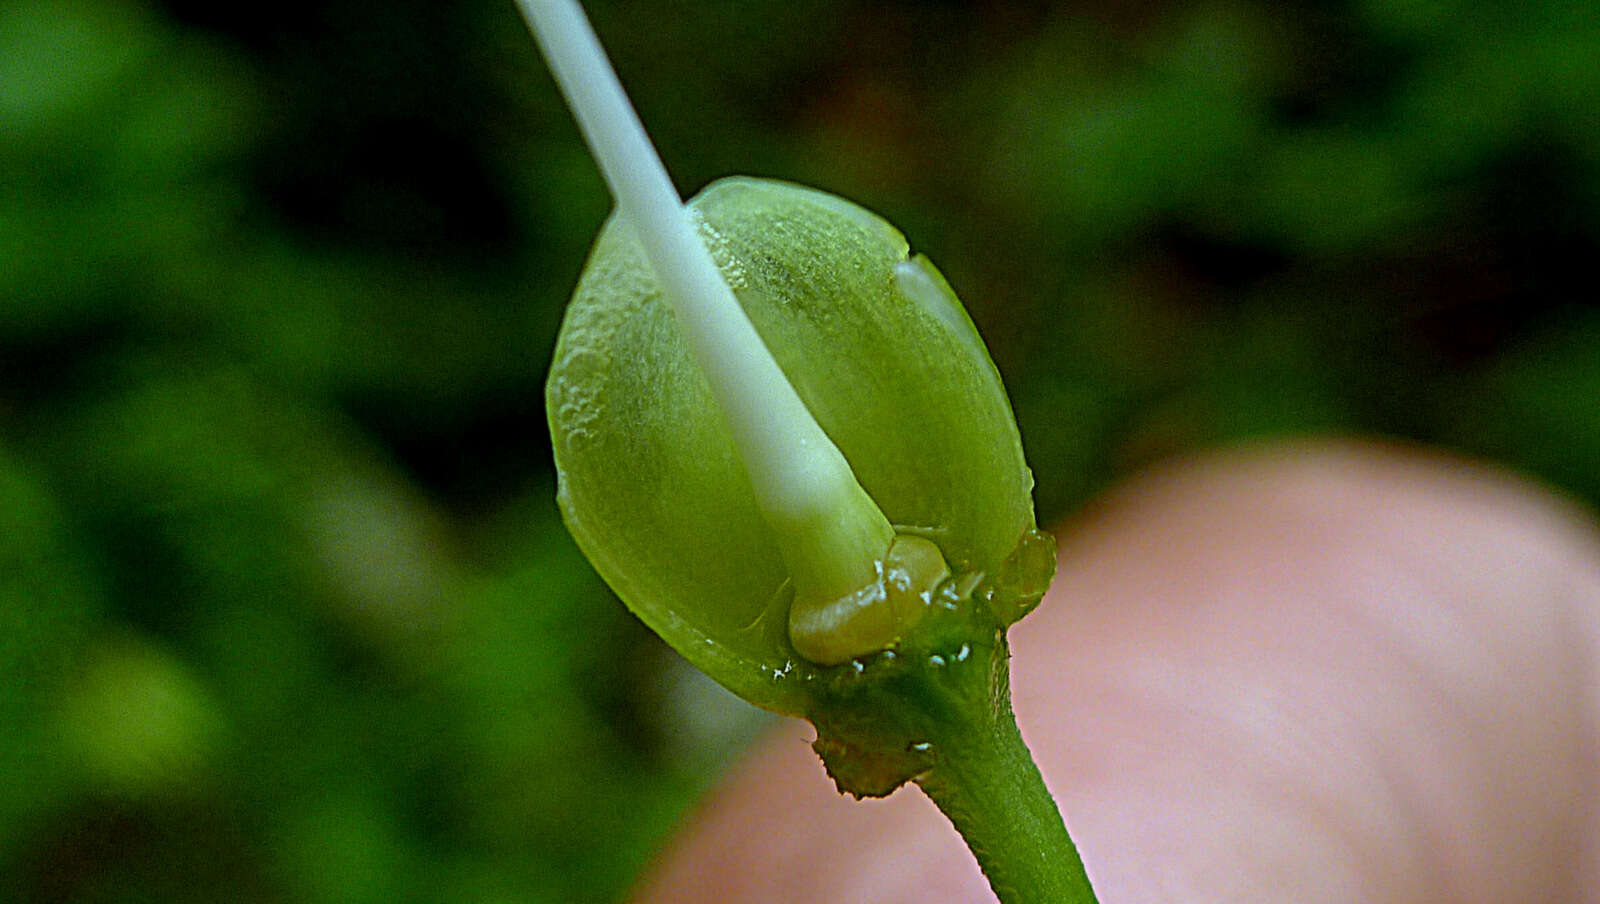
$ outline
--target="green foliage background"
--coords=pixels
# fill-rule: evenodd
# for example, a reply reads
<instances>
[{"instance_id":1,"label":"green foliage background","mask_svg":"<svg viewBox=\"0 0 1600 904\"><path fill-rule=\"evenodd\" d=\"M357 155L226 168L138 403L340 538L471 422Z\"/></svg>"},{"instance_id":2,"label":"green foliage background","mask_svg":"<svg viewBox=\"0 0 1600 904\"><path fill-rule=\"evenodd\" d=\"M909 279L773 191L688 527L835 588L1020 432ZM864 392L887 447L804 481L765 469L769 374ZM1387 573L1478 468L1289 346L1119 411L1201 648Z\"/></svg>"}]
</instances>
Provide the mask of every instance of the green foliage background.
<instances>
[{"instance_id":1,"label":"green foliage background","mask_svg":"<svg viewBox=\"0 0 1600 904\"><path fill-rule=\"evenodd\" d=\"M541 387L562 306L609 202L509 0L205 4L192 0L14 0L0 8L0 898L19 901L504 902L612 900L759 720L687 669L625 613L578 555L555 514ZM1591 503L1600 500L1600 319L1591 278L1600 238L1600 15L1588 0L1106 3L594 0L591 12L682 190L733 172L790 178L848 196L891 219L944 269L984 331L1012 392L1046 524L1119 475L1169 454L1244 437L1315 431L1371 432L1458 448L1533 472Z\"/></svg>"}]
</instances>

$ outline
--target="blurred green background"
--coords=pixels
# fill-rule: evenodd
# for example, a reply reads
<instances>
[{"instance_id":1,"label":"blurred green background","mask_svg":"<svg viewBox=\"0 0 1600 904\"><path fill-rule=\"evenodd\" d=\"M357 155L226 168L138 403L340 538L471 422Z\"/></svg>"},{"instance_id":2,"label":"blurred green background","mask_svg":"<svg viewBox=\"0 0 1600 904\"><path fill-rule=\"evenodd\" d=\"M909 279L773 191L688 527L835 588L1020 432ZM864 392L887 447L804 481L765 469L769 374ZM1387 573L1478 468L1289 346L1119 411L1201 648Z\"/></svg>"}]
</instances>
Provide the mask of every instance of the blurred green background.
<instances>
[{"instance_id":1,"label":"blurred green background","mask_svg":"<svg viewBox=\"0 0 1600 904\"><path fill-rule=\"evenodd\" d=\"M675 822L761 720L681 664L611 598L566 537L555 511L541 387L562 305L610 203L510 1L9 0L0 11L0 899L17 901L516 902L615 901ZM592 0L591 13L681 189L733 172L789 178L843 194L885 215L939 263L968 304L1012 390L1046 523L1145 462L1236 438L1313 431L1370 431L1490 456L1600 501L1600 322L1592 272L1600 251L1600 16L1592 0L1110 3Z\"/></svg>"}]
</instances>

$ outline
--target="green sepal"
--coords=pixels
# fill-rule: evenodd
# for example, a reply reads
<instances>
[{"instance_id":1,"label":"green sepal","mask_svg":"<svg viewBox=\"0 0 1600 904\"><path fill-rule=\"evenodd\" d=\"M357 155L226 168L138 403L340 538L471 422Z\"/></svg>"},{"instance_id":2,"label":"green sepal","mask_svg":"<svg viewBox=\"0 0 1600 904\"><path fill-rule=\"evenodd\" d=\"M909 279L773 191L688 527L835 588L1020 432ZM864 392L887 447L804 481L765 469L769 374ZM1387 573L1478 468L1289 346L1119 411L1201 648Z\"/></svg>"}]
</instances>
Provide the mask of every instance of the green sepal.
<instances>
[{"instance_id":1,"label":"green sepal","mask_svg":"<svg viewBox=\"0 0 1600 904\"><path fill-rule=\"evenodd\" d=\"M882 218L835 196L780 182L736 177L714 183L688 204L692 217L740 303L796 391L851 465L860 484L900 531L933 540L958 576L1007 625L1032 607L1050 576L1030 550L1039 548L1031 499L1032 480L1001 380L969 318L939 272ZM797 656L787 636L790 578L703 376L690 356L629 223L613 216L595 244L564 321L546 391L563 515L584 553L628 606L679 652L725 686L759 706L799 716L808 710L812 683L828 671Z\"/></svg>"}]
</instances>

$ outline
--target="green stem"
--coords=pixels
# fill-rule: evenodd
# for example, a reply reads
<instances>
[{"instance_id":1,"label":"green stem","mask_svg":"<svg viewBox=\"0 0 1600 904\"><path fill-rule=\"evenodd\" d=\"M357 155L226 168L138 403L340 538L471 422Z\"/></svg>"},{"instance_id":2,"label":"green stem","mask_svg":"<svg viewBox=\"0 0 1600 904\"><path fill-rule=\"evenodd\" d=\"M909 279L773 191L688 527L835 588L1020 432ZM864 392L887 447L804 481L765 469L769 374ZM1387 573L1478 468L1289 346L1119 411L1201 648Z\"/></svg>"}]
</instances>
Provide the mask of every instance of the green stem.
<instances>
[{"instance_id":1,"label":"green stem","mask_svg":"<svg viewBox=\"0 0 1600 904\"><path fill-rule=\"evenodd\" d=\"M1076 904L1095 901L1085 869L1057 808L1019 732L1008 703L988 708L977 720L952 719L942 724L951 736L932 738L939 755L935 766L915 780L961 833L1000 900L1006 904Z\"/></svg>"},{"instance_id":2,"label":"green stem","mask_svg":"<svg viewBox=\"0 0 1600 904\"><path fill-rule=\"evenodd\" d=\"M814 746L840 790L860 796L885 796L907 780L915 781L960 831L1003 904L1092 904L1096 901L1079 854L1018 730L1010 704L1008 644L985 606L937 607L897 652L857 661L861 668L837 668L818 691L810 717L819 734Z\"/></svg>"}]
</instances>

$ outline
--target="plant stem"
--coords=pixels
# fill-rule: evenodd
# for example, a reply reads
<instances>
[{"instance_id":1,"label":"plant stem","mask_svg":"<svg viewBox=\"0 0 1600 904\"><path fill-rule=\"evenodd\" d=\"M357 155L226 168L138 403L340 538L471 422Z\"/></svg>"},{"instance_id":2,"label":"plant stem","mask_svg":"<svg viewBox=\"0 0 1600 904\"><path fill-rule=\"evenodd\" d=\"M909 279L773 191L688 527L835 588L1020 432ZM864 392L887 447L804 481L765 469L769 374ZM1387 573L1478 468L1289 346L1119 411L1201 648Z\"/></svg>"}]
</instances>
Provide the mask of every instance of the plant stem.
<instances>
[{"instance_id":1,"label":"plant stem","mask_svg":"<svg viewBox=\"0 0 1600 904\"><path fill-rule=\"evenodd\" d=\"M935 613L897 654L870 660L859 674L837 669L819 691L808 716L819 731L814 746L840 790L860 796L885 796L907 780L915 781L945 814L967 843L1003 904L1092 904L1095 900L1080 856L1018 730L1010 705L1009 646L985 606L970 605Z\"/></svg>"},{"instance_id":2,"label":"plant stem","mask_svg":"<svg viewBox=\"0 0 1600 904\"><path fill-rule=\"evenodd\" d=\"M517 0L616 199L619 215L630 222L732 434L760 507L773 529L796 587L793 607L831 603L879 579L894 534L886 518L857 482L846 460L812 417L745 315L699 235L575 0ZM1000 899L1007 904L1080 904L1094 901L1080 858L1016 728L1009 704L1003 636L986 608L968 606L963 617L983 617L971 644L959 643L959 654L911 656L909 667L885 651L876 666L833 669L836 684L810 716L819 729L818 750L843 791L884 795L913 776L967 840Z\"/></svg>"},{"instance_id":3,"label":"plant stem","mask_svg":"<svg viewBox=\"0 0 1600 904\"><path fill-rule=\"evenodd\" d=\"M858 483L847 461L813 418L754 329L704 245L580 7L574 0L517 0L615 198L619 214L631 222L676 319L730 429L763 514L774 529L796 585L796 597L828 601L849 595L877 578L877 567L894 536L889 522Z\"/></svg>"},{"instance_id":4,"label":"plant stem","mask_svg":"<svg viewBox=\"0 0 1600 904\"><path fill-rule=\"evenodd\" d=\"M1068 834L1062 818L1018 730L1008 702L977 722L948 724L960 737L933 741L940 754L935 766L915 781L957 828L974 854L1000 901L1006 904L1093 904L1095 897L1077 849Z\"/></svg>"}]
</instances>

